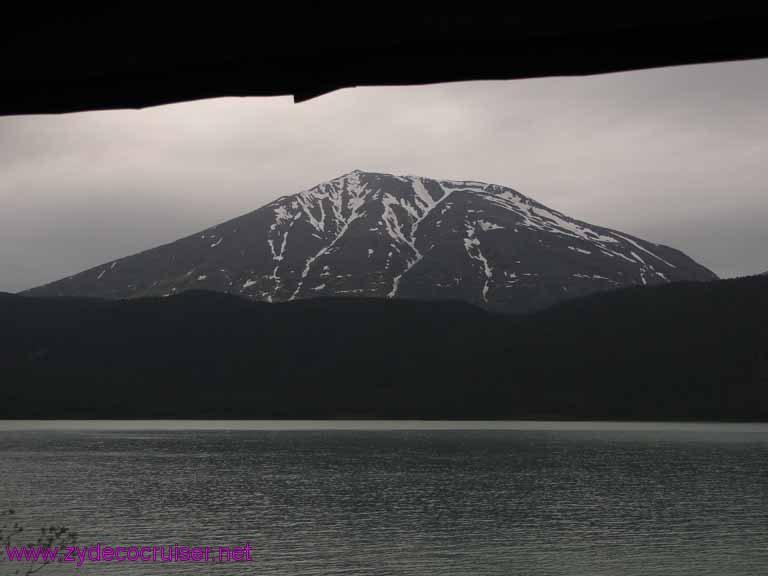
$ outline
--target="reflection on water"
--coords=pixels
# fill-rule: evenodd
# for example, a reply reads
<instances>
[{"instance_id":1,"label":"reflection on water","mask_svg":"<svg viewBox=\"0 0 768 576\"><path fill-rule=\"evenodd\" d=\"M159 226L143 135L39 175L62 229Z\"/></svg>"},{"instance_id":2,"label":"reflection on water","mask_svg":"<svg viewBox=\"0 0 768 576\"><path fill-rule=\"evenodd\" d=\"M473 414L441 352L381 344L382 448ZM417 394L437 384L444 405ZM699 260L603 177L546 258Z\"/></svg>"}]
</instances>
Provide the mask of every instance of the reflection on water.
<instances>
[{"instance_id":1,"label":"reflection on water","mask_svg":"<svg viewBox=\"0 0 768 576\"><path fill-rule=\"evenodd\" d=\"M451 575L455 574L588 575L757 575L768 569L768 425L560 423L306 423L197 423L2 424L0 435L0 502L17 508L29 526L62 521L80 533L80 544L127 545L252 546L254 563L90 563L75 571L70 565L49 566L42 574L376 574ZM11 565L3 558L0 573Z\"/></svg>"}]
</instances>

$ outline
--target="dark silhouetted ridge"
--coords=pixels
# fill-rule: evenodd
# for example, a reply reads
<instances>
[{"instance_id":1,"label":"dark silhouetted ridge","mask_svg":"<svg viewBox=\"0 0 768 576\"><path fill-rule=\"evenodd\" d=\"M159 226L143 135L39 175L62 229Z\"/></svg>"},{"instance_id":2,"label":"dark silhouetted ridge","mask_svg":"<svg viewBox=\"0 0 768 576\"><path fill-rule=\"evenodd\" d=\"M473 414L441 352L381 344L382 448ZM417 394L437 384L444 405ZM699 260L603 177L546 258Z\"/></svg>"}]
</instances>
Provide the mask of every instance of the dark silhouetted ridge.
<instances>
[{"instance_id":1,"label":"dark silhouetted ridge","mask_svg":"<svg viewBox=\"0 0 768 576\"><path fill-rule=\"evenodd\" d=\"M317 299L268 304L219 293L188 292L179 296L118 301L0 295L0 366L4 387L0 418L326 418L349 417L432 418L562 418L768 420L768 276L741 279L626 288L563 303L536 314L516 317L490 313L462 302L367 299Z\"/></svg>"}]
</instances>

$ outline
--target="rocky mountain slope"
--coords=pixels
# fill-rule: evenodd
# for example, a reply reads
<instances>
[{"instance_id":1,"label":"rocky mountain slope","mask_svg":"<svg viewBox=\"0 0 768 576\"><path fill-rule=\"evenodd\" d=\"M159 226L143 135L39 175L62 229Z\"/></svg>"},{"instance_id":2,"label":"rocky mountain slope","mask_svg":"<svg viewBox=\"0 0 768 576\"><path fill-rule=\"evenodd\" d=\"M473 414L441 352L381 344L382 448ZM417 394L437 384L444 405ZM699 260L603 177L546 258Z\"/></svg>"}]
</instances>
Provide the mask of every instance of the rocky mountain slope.
<instances>
[{"instance_id":1,"label":"rocky mountain slope","mask_svg":"<svg viewBox=\"0 0 768 576\"><path fill-rule=\"evenodd\" d=\"M498 311L524 314L560 301L618 287L716 279L714 274L679 251L611 230L574 220L504 186L468 181L442 181L426 178L355 171L298 194L280 198L266 206L178 241L107 263L72 276L28 291L33 296L84 296L117 299L176 294L191 289L205 289L244 296L257 301L277 302L329 296L460 300Z\"/></svg>"}]
</instances>

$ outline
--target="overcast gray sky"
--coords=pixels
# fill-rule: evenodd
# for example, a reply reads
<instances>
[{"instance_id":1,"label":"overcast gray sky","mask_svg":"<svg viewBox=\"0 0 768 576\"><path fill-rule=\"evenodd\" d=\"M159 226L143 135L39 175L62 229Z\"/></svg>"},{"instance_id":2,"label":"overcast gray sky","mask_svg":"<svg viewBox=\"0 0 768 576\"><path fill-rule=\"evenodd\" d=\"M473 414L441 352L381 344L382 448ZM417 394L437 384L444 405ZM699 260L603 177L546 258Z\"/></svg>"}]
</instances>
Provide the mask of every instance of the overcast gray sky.
<instances>
[{"instance_id":1,"label":"overcast gray sky","mask_svg":"<svg viewBox=\"0 0 768 576\"><path fill-rule=\"evenodd\" d=\"M66 276L92 266L165 243L259 207L281 195L292 194L355 169L504 184L571 216L679 248L724 278L768 271L768 60L671 68L587 77L448 84L422 87L347 89L296 105L290 98L226 98L139 110L0 118L0 291L17 291Z\"/></svg>"}]
</instances>

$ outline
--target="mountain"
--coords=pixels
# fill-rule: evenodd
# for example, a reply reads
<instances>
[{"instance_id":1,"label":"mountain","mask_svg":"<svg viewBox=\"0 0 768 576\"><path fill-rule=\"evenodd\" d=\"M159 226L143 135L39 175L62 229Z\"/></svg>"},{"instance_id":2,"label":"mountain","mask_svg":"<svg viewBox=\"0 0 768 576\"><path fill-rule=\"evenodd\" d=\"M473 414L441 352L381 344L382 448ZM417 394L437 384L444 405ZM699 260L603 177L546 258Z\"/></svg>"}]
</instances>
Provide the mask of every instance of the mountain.
<instances>
[{"instance_id":1,"label":"mountain","mask_svg":"<svg viewBox=\"0 0 768 576\"><path fill-rule=\"evenodd\" d=\"M556 418L768 420L768 276L626 288L564 302L534 314L514 316L492 313L465 303L372 299L310 299L271 305L221 293L190 291L168 298L142 298L115 301L78 298L39 298L0 294L0 370L3 382L0 418L204 418L321 418L356 417L429 418Z\"/></svg>"},{"instance_id":2,"label":"mountain","mask_svg":"<svg viewBox=\"0 0 768 576\"><path fill-rule=\"evenodd\" d=\"M569 218L507 187L469 181L442 181L425 178L355 171L295 195L285 196L257 210L169 244L101 265L70 277L27 291L33 296L80 296L122 299L146 296L166 296L192 289L220 291L262 301L279 302L318 297L355 297L460 300L498 311L520 313L540 309L562 300L624 286L661 284L676 281L716 279L716 275L677 250Z\"/></svg>"}]
</instances>

